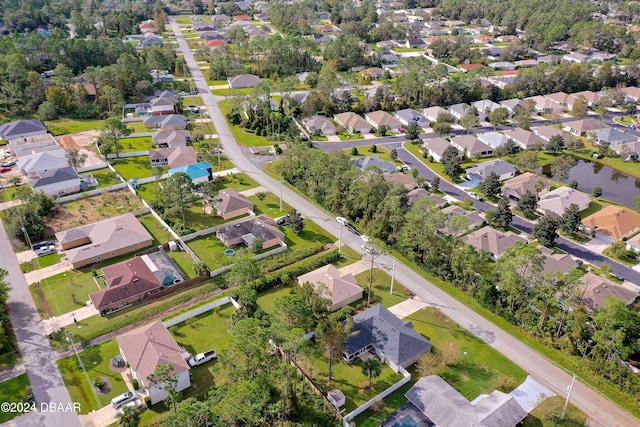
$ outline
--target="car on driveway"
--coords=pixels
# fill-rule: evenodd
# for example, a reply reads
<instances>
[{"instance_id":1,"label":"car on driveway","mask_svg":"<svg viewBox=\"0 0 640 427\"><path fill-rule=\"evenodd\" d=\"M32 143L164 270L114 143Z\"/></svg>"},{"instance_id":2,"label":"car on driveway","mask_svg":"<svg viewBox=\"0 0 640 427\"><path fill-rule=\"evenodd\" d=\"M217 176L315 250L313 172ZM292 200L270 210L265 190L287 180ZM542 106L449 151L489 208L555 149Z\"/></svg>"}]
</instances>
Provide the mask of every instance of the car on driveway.
<instances>
[{"instance_id":1,"label":"car on driveway","mask_svg":"<svg viewBox=\"0 0 640 427\"><path fill-rule=\"evenodd\" d=\"M213 350L209 350L209 351L202 353L200 353L189 359L188 364L192 367L198 366L216 358L217 358L217 353Z\"/></svg>"},{"instance_id":2,"label":"car on driveway","mask_svg":"<svg viewBox=\"0 0 640 427\"><path fill-rule=\"evenodd\" d=\"M276 224L280 226L286 224L288 219L288 216L285 216L281 217L276 220Z\"/></svg>"},{"instance_id":3,"label":"car on driveway","mask_svg":"<svg viewBox=\"0 0 640 427\"><path fill-rule=\"evenodd\" d=\"M1 169L0 167L0 173L3 173L11 171L11 168L6 167L2 167Z\"/></svg>"},{"instance_id":4,"label":"car on driveway","mask_svg":"<svg viewBox=\"0 0 640 427\"><path fill-rule=\"evenodd\" d=\"M17 164L16 163L15 161L9 161L7 162L3 162L0 166L5 167L11 167Z\"/></svg>"},{"instance_id":5,"label":"car on driveway","mask_svg":"<svg viewBox=\"0 0 640 427\"><path fill-rule=\"evenodd\" d=\"M38 248L34 250L35 254L38 256L42 256L50 254L56 252L56 249L54 245L44 245L46 246L41 246Z\"/></svg>"}]
</instances>

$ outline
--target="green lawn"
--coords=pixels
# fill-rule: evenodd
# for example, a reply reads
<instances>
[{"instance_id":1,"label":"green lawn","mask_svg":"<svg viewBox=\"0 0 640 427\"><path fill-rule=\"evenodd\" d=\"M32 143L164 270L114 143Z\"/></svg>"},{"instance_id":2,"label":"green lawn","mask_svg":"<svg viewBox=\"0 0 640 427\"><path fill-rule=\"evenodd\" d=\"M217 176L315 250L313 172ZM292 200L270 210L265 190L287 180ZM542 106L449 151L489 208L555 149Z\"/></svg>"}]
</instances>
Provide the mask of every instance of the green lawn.
<instances>
[{"instance_id":1,"label":"green lawn","mask_svg":"<svg viewBox=\"0 0 640 427\"><path fill-rule=\"evenodd\" d=\"M564 399L560 396L555 396L546 399L537 406L522 422L522 427L581 427L586 425L587 421L586 415L572 404L568 405L564 421L559 419L564 405Z\"/></svg>"},{"instance_id":2,"label":"green lawn","mask_svg":"<svg viewBox=\"0 0 640 427\"><path fill-rule=\"evenodd\" d=\"M116 341L112 339L102 344L85 348L78 354L86 370L86 375L80 370L76 356L70 356L57 361L58 367L73 402L81 403L81 415L105 406L110 405L111 399L120 394L129 391L120 373L114 372L111 368L111 358L119 354L119 350ZM98 377L102 377L107 379L110 386L110 391L103 395L97 394L100 405L96 401L96 397L91 389L96 390L88 381L93 381Z\"/></svg>"},{"instance_id":3,"label":"green lawn","mask_svg":"<svg viewBox=\"0 0 640 427\"><path fill-rule=\"evenodd\" d=\"M371 146L364 146L362 147L358 147L358 154L351 157L366 156L378 156L381 160L394 163L398 165L402 165L404 164L400 159L393 160L391 159L390 152L386 147L376 146L376 153L370 152ZM346 154L351 156L351 148L343 150Z\"/></svg>"},{"instance_id":4,"label":"green lawn","mask_svg":"<svg viewBox=\"0 0 640 427\"><path fill-rule=\"evenodd\" d=\"M101 130L104 122L101 120L76 120L63 118L51 121L46 121L45 124L51 134L55 136L70 133L92 130Z\"/></svg>"},{"instance_id":5,"label":"green lawn","mask_svg":"<svg viewBox=\"0 0 640 427\"><path fill-rule=\"evenodd\" d=\"M57 316L77 309L85 306L89 298L89 294L98 291L100 288L96 282L92 273L90 269L86 272L74 271L59 274L42 280L40 286L36 284L28 286L39 312L45 317Z\"/></svg>"},{"instance_id":6,"label":"green lawn","mask_svg":"<svg viewBox=\"0 0 640 427\"><path fill-rule=\"evenodd\" d=\"M91 175L97 180L99 184L98 188L107 187L113 185L119 184L121 182L118 178L116 174L112 172L109 168L103 168L105 169L100 169L81 174L81 176Z\"/></svg>"},{"instance_id":7,"label":"green lawn","mask_svg":"<svg viewBox=\"0 0 640 427\"><path fill-rule=\"evenodd\" d=\"M376 301L388 308L401 302L406 300L408 298L404 291L406 289L395 280L394 283L393 294L390 294L391 277L387 273L376 268L374 268L373 275L373 297L375 297ZM357 274L355 277L359 285L365 289L368 289L370 280L370 270Z\"/></svg>"},{"instance_id":8,"label":"green lawn","mask_svg":"<svg viewBox=\"0 0 640 427\"><path fill-rule=\"evenodd\" d=\"M188 245L196 254L212 271L222 267L233 263L235 258L234 256L227 256L222 252L227 249L222 242L218 239L215 234L216 233L186 242Z\"/></svg>"},{"instance_id":9,"label":"green lawn","mask_svg":"<svg viewBox=\"0 0 640 427\"><path fill-rule=\"evenodd\" d=\"M140 222L147 230L152 235L153 239L153 245L156 246L166 243L171 240L173 240L173 236L166 230L162 224L161 225L151 213L136 217Z\"/></svg>"},{"instance_id":10,"label":"green lawn","mask_svg":"<svg viewBox=\"0 0 640 427\"><path fill-rule=\"evenodd\" d=\"M127 127L132 130L132 133L143 133L150 132L150 129L146 128L143 121L137 121L135 122L129 122L127 123Z\"/></svg>"},{"instance_id":11,"label":"green lawn","mask_svg":"<svg viewBox=\"0 0 640 427\"><path fill-rule=\"evenodd\" d=\"M636 258L632 258L627 256L619 257L616 256L612 253L611 248L606 248L602 253L602 254L630 267L632 267L638 264L638 260Z\"/></svg>"},{"instance_id":12,"label":"green lawn","mask_svg":"<svg viewBox=\"0 0 640 427\"><path fill-rule=\"evenodd\" d=\"M361 140L365 138L360 134L355 134L346 132L342 132L337 134L338 138L342 141Z\"/></svg>"},{"instance_id":13,"label":"green lawn","mask_svg":"<svg viewBox=\"0 0 640 427\"><path fill-rule=\"evenodd\" d=\"M290 284L277 288L271 288L259 293L257 297L257 302L263 310L267 313L272 313L274 308L274 303L277 298L284 295L288 295L292 293L296 286L296 284Z\"/></svg>"},{"instance_id":14,"label":"green lawn","mask_svg":"<svg viewBox=\"0 0 640 427\"><path fill-rule=\"evenodd\" d=\"M638 119L634 116L621 116L623 117L618 117L614 118L614 121L624 126L627 126L631 124L636 124Z\"/></svg>"},{"instance_id":15,"label":"green lawn","mask_svg":"<svg viewBox=\"0 0 640 427\"><path fill-rule=\"evenodd\" d=\"M426 159L422 157L422 152L420 149L420 145L409 143L404 143L403 148L410 152L426 166L443 179L452 184L455 184L448 176L444 174L444 170L443 165L437 162L430 162Z\"/></svg>"},{"instance_id":16,"label":"green lawn","mask_svg":"<svg viewBox=\"0 0 640 427\"><path fill-rule=\"evenodd\" d=\"M132 178L138 179L153 176L151 164L148 156L137 156L135 157L131 157L118 159L114 159L111 161L112 165L121 176L127 181ZM165 165L163 169L168 169Z\"/></svg>"},{"instance_id":17,"label":"green lawn","mask_svg":"<svg viewBox=\"0 0 640 427\"><path fill-rule=\"evenodd\" d=\"M156 186L160 185L156 182L151 183L143 184L137 186L136 192L139 196L149 203L157 199L156 190ZM119 169L116 167L117 171Z\"/></svg>"},{"instance_id":18,"label":"green lawn","mask_svg":"<svg viewBox=\"0 0 640 427\"><path fill-rule=\"evenodd\" d=\"M2 196L4 201L10 201L15 199L15 195L16 191L22 186L12 186L8 187L5 187L2 191Z\"/></svg>"},{"instance_id":19,"label":"green lawn","mask_svg":"<svg viewBox=\"0 0 640 427\"><path fill-rule=\"evenodd\" d=\"M259 185L258 183L243 173L237 173L235 174L219 177L217 181L222 187L227 188L232 188L240 192L250 189L258 187Z\"/></svg>"},{"instance_id":20,"label":"green lawn","mask_svg":"<svg viewBox=\"0 0 640 427\"><path fill-rule=\"evenodd\" d=\"M179 345L183 346L190 353L195 354L213 349L218 353L226 348L229 338L228 330L231 324L231 316L235 309L230 303L194 317L174 326L169 329Z\"/></svg>"},{"instance_id":21,"label":"green lawn","mask_svg":"<svg viewBox=\"0 0 640 427\"><path fill-rule=\"evenodd\" d=\"M326 245L330 244L336 241L334 237L309 219L305 219L304 222L305 226L302 232L299 236L292 232L290 228L286 226L282 227L282 231L284 231L287 245L288 245L289 249L294 250L300 247L311 244L315 245L319 244Z\"/></svg>"},{"instance_id":22,"label":"green lawn","mask_svg":"<svg viewBox=\"0 0 640 427\"><path fill-rule=\"evenodd\" d=\"M584 210L580 212L580 215L583 219L591 215L600 210L604 207L600 201L598 201L592 200L589 204L589 206Z\"/></svg>"},{"instance_id":23,"label":"green lawn","mask_svg":"<svg viewBox=\"0 0 640 427\"><path fill-rule=\"evenodd\" d=\"M122 152L128 152L147 151L153 149L152 139L149 135L144 137L137 137L121 138L120 142L123 148Z\"/></svg>"},{"instance_id":24,"label":"green lawn","mask_svg":"<svg viewBox=\"0 0 640 427\"><path fill-rule=\"evenodd\" d=\"M247 131L241 127L227 122L236 140L242 145L253 147L271 146L274 142L264 137L255 135L255 134ZM227 114L230 110L228 101L221 101L219 104L223 114ZM220 91L227 93L232 89L224 89L222 90L214 90L213 93L220 95Z\"/></svg>"},{"instance_id":25,"label":"green lawn","mask_svg":"<svg viewBox=\"0 0 640 427\"><path fill-rule=\"evenodd\" d=\"M30 261L21 264L21 269L24 274L31 271L36 270L53 265L59 262L62 257L62 254L56 252L51 254L35 258Z\"/></svg>"},{"instance_id":26,"label":"green lawn","mask_svg":"<svg viewBox=\"0 0 640 427\"><path fill-rule=\"evenodd\" d=\"M272 218L276 218L284 215L291 211L292 207L285 202L282 203L282 210L280 210L280 198L271 192L266 192L266 198L261 201L256 194L248 197L248 200L254 204L254 211L257 215L266 214Z\"/></svg>"},{"instance_id":27,"label":"green lawn","mask_svg":"<svg viewBox=\"0 0 640 427\"><path fill-rule=\"evenodd\" d=\"M583 138L585 142L585 148L571 151L569 153L574 157L589 161L597 161L614 169L627 174L636 178L640 178L640 168L638 162L634 161L625 162L623 158L619 157L607 157L600 159L592 159L592 152L598 152L598 148L591 142Z\"/></svg>"},{"instance_id":28,"label":"green lawn","mask_svg":"<svg viewBox=\"0 0 640 427\"><path fill-rule=\"evenodd\" d=\"M184 106L194 105L197 106L204 106L204 104L201 96L187 96L183 98L183 102Z\"/></svg>"},{"instance_id":29,"label":"green lawn","mask_svg":"<svg viewBox=\"0 0 640 427\"><path fill-rule=\"evenodd\" d=\"M246 88L236 89L227 88L223 89L216 89L212 90L213 95L224 96L234 96L240 93L247 95L252 93L252 88Z\"/></svg>"},{"instance_id":30,"label":"green lawn","mask_svg":"<svg viewBox=\"0 0 640 427\"><path fill-rule=\"evenodd\" d=\"M189 279L195 278L194 267L195 262L187 252L181 251L176 251L174 252L168 252L167 254L180 268L187 277Z\"/></svg>"},{"instance_id":31,"label":"green lawn","mask_svg":"<svg viewBox=\"0 0 640 427\"><path fill-rule=\"evenodd\" d=\"M31 392L31 388L27 374L25 373L11 379L0 383L0 402L6 402L13 403L26 402L28 396ZM20 415L20 413L18 412L1 411L0 414L0 423L6 422Z\"/></svg>"}]
</instances>

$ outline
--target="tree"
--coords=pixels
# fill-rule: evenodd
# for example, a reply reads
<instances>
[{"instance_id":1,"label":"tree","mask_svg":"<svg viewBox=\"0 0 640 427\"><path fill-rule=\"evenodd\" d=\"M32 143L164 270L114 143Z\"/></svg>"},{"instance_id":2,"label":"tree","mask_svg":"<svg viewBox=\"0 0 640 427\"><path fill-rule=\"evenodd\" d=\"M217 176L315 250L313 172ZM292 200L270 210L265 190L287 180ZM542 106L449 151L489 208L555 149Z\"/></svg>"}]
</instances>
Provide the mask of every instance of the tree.
<instances>
[{"instance_id":1,"label":"tree","mask_svg":"<svg viewBox=\"0 0 640 427\"><path fill-rule=\"evenodd\" d=\"M397 149L395 148L393 148L390 153L390 157L393 161L397 160L398 156Z\"/></svg>"},{"instance_id":2,"label":"tree","mask_svg":"<svg viewBox=\"0 0 640 427\"><path fill-rule=\"evenodd\" d=\"M381 373L381 363L379 359L375 357L371 357L367 359L362 363L362 373L367 376L369 380L369 389L372 385L372 377L377 378Z\"/></svg>"},{"instance_id":3,"label":"tree","mask_svg":"<svg viewBox=\"0 0 640 427\"><path fill-rule=\"evenodd\" d=\"M295 208L288 213L286 224L291 228L292 232L298 236L303 232L304 228L304 220L300 214Z\"/></svg>"},{"instance_id":4,"label":"tree","mask_svg":"<svg viewBox=\"0 0 640 427\"><path fill-rule=\"evenodd\" d=\"M334 362L340 360L344 347L344 343L354 323L349 319L345 325L344 323L328 318L320 322L316 334L319 339L320 347L328 362L328 371L327 380L331 382L332 376L332 367Z\"/></svg>"},{"instance_id":5,"label":"tree","mask_svg":"<svg viewBox=\"0 0 640 427\"><path fill-rule=\"evenodd\" d=\"M120 427L137 427L140 422L139 414L140 416L140 411L137 407L125 405L118 413L118 422Z\"/></svg>"},{"instance_id":6,"label":"tree","mask_svg":"<svg viewBox=\"0 0 640 427\"><path fill-rule=\"evenodd\" d=\"M569 184L568 186L573 189L577 189L578 187L578 182L576 180L572 180Z\"/></svg>"},{"instance_id":7,"label":"tree","mask_svg":"<svg viewBox=\"0 0 640 427\"><path fill-rule=\"evenodd\" d=\"M432 179L431 184L431 188L433 193L437 193L439 190L440 181L440 177L436 176Z\"/></svg>"},{"instance_id":8,"label":"tree","mask_svg":"<svg viewBox=\"0 0 640 427\"><path fill-rule=\"evenodd\" d=\"M558 135L553 135L549 140L546 147L549 152L554 154L560 152L564 149L565 145L565 141L562 135L556 134Z\"/></svg>"},{"instance_id":9,"label":"tree","mask_svg":"<svg viewBox=\"0 0 640 427\"><path fill-rule=\"evenodd\" d=\"M488 122L494 126L494 132L497 126L504 123L508 119L509 115L509 111L504 107L499 107L490 112L487 118Z\"/></svg>"},{"instance_id":10,"label":"tree","mask_svg":"<svg viewBox=\"0 0 640 427\"><path fill-rule=\"evenodd\" d=\"M207 274L208 274L209 271L207 266L204 262L200 261L200 262L195 263L193 267L194 273L197 276L201 276Z\"/></svg>"},{"instance_id":11,"label":"tree","mask_svg":"<svg viewBox=\"0 0 640 427\"><path fill-rule=\"evenodd\" d=\"M574 103L571 110L571 114L578 118L578 119L582 119L587 116L589 109L588 105L584 97L578 97L578 98Z\"/></svg>"},{"instance_id":12,"label":"tree","mask_svg":"<svg viewBox=\"0 0 640 427\"><path fill-rule=\"evenodd\" d=\"M555 239L558 237L557 230L561 222L561 217L555 214L549 214L551 215L546 215L539 219L532 229L532 234L543 246L550 247L555 246Z\"/></svg>"},{"instance_id":13,"label":"tree","mask_svg":"<svg viewBox=\"0 0 640 427\"><path fill-rule=\"evenodd\" d=\"M13 176L7 179L7 183L10 184L14 185L14 187L16 187L23 182L20 176Z\"/></svg>"},{"instance_id":14,"label":"tree","mask_svg":"<svg viewBox=\"0 0 640 427\"><path fill-rule=\"evenodd\" d=\"M211 406L213 414L218 416L220 424L229 426L236 425L245 425L249 426L260 425L263 418L263 413L268 405L270 398L269 385L264 378L243 378L236 381L229 381L225 387L218 387L213 394L215 403Z\"/></svg>"},{"instance_id":15,"label":"tree","mask_svg":"<svg viewBox=\"0 0 640 427\"><path fill-rule=\"evenodd\" d=\"M603 191L601 187L596 186L596 187L593 188L591 195L594 197L599 197L602 195Z\"/></svg>"},{"instance_id":16,"label":"tree","mask_svg":"<svg viewBox=\"0 0 640 427\"><path fill-rule=\"evenodd\" d=\"M120 142L120 138L131 134L132 130L126 126L126 124L116 117L111 117L106 119L101 130L101 140L110 147L110 151L116 154L116 157L119 157L119 154L123 147Z\"/></svg>"},{"instance_id":17,"label":"tree","mask_svg":"<svg viewBox=\"0 0 640 427\"><path fill-rule=\"evenodd\" d=\"M509 198L503 195L498 202L497 208L493 218L493 222L498 226L503 228L507 228L511 223L513 219L513 213L511 212Z\"/></svg>"},{"instance_id":18,"label":"tree","mask_svg":"<svg viewBox=\"0 0 640 427\"><path fill-rule=\"evenodd\" d=\"M68 150L66 154L66 158L70 166L76 171L83 166L87 159L88 155L87 153L78 149L74 148L69 150Z\"/></svg>"},{"instance_id":19,"label":"tree","mask_svg":"<svg viewBox=\"0 0 640 427\"><path fill-rule=\"evenodd\" d=\"M564 212L560 218L560 222L558 228L563 232L567 234L574 234L579 230L582 219L581 218L580 211L579 207L575 204L571 204Z\"/></svg>"},{"instance_id":20,"label":"tree","mask_svg":"<svg viewBox=\"0 0 640 427\"><path fill-rule=\"evenodd\" d=\"M537 209L537 199L536 195L528 191L518 200L516 207L525 217L530 219L534 217Z\"/></svg>"},{"instance_id":21,"label":"tree","mask_svg":"<svg viewBox=\"0 0 640 427\"><path fill-rule=\"evenodd\" d=\"M639 195L635 197L633 201L634 205L636 208L636 209L640 210L640 195Z\"/></svg>"},{"instance_id":22,"label":"tree","mask_svg":"<svg viewBox=\"0 0 640 427\"><path fill-rule=\"evenodd\" d=\"M194 193L195 187L190 176L183 172L177 172L169 177L165 182L163 190L163 202L166 215L173 217L179 214L182 220L182 225L185 226L187 221L186 212L198 198Z\"/></svg>"},{"instance_id":23,"label":"tree","mask_svg":"<svg viewBox=\"0 0 640 427\"><path fill-rule=\"evenodd\" d=\"M415 140L419 139L419 135L422 129L420 127L416 122L412 121L404 128L405 130L405 136L404 134L405 139L410 140Z\"/></svg>"},{"instance_id":24,"label":"tree","mask_svg":"<svg viewBox=\"0 0 640 427\"><path fill-rule=\"evenodd\" d=\"M255 253L261 251L263 248L263 239L262 239L258 237L251 242L248 248L249 251Z\"/></svg>"},{"instance_id":25,"label":"tree","mask_svg":"<svg viewBox=\"0 0 640 427\"><path fill-rule=\"evenodd\" d=\"M499 195L501 191L501 186L498 175L494 172L492 172L478 184L478 190L485 194L488 198L493 199Z\"/></svg>"},{"instance_id":26,"label":"tree","mask_svg":"<svg viewBox=\"0 0 640 427\"><path fill-rule=\"evenodd\" d=\"M255 260L248 256L244 255L239 257L234 264L232 268L226 276L227 281L230 285L235 286L242 285L253 281L261 277L262 273Z\"/></svg>"},{"instance_id":27,"label":"tree","mask_svg":"<svg viewBox=\"0 0 640 427\"><path fill-rule=\"evenodd\" d=\"M383 137L387 135L387 133L391 130L389 126L383 124L378 127L378 134Z\"/></svg>"},{"instance_id":28,"label":"tree","mask_svg":"<svg viewBox=\"0 0 640 427\"><path fill-rule=\"evenodd\" d=\"M442 362L442 355L433 348L430 352L423 355L418 359L417 365L417 369L420 376L427 376L434 375L439 373Z\"/></svg>"},{"instance_id":29,"label":"tree","mask_svg":"<svg viewBox=\"0 0 640 427\"><path fill-rule=\"evenodd\" d=\"M626 243L622 241L614 241L610 246L609 250L612 255L617 258L622 258L628 255L630 253L629 252L626 248Z\"/></svg>"},{"instance_id":30,"label":"tree","mask_svg":"<svg viewBox=\"0 0 640 427\"><path fill-rule=\"evenodd\" d=\"M554 160L551 164L551 172L553 176L560 180L568 179L570 169L576 165L577 161L570 156L565 154L560 156Z\"/></svg>"},{"instance_id":31,"label":"tree","mask_svg":"<svg viewBox=\"0 0 640 427\"><path fill-rule=\"evenodd\" d=\"M353 146L355 147L352 147L351 151L351 155L353 156L357 156L359 153L357 147Z\"/></svg>"},{"instance_id":32,"label":"tree","mask_svg":"<svg viewBox=\"0 0 640 427\"><path fill-rule=\"evenodd\" d=\"M441 161L444 167L444 173L448 176L453 180L458 180L459 176L462 171L461 166L461 161L459 153L457 149L452 146L448 146L444 151L442 156Z\"/></svg>"},{"instance_id":33,"label":"tree","mask_svg":"<svg viewBox=\"0 0 640 427\"><path fill-rule=\"evenodd\" d=\"M148 376L149 385L152 385L168 393L164 400L166 406L172 407L175 413L178 411L176 406L180 398L180 394L177 390L178 380L177 374L172 363L158 365L153 372L153 373Z\"/></svg>"},{"instance_id":34,"label":"tree","mask_svg":"<svg viewBox=\"0 0 640 427\"><path fill-rule=\"evenodd\" d=\"M451 133L453 129L450 123L446 122L437 122L431 124L431 128L434 132L440 136L442 136Z\"/></svg>"},{"instance_id":35,"label":"tree","mask_svg":"<svg viewBox=\"0 0 640 427\"><path fill-rule=\"evenodd\" d=\"M471 129L477 127L479 124L479 119L477 115L470 113L462 117L459 121L460 126L461 126L469 133Z\"/></svg>"}]
</instances>

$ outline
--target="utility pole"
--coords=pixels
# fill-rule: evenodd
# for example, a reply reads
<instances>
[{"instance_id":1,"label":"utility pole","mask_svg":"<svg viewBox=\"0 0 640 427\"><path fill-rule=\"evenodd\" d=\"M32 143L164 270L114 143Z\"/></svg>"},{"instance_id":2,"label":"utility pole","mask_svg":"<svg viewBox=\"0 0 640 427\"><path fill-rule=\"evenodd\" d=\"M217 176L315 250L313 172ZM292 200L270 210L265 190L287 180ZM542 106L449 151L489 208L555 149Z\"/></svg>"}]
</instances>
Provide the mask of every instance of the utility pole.
<instances>
[{"instance_id":1,"label":"utility pole","mask_svg":"<svg viewBox=\"0 0 640 427\"><path fill-rule=\"evenodd\" d=\"M280 180L280 204L279 208L282 213L282 209L283 187L283 180Z\"/></svg>"},{"instance_id":2,"label":"utility pole","mask_svg":"<svg viewBox=\"0 0 640 427\"><path fill-rule=\"evenodd\" d=\"M341 255L342 239L343 225L341 221L340 223L340 227L339 244L339 255Z\"/></svg>"},{"instance_id":3,"label":"utility pole","mask_svg":"<svg viewBox=\"0 0 640 427\"><path fill-rule=\"evenodd\" d=\"M373 272L375 259L384 254L379 250L371 243L367 242L363 247L363 249L370 258L371 262L370 267L370 276L368 292L367 299L367 307L370 307L370 302L372 289L373 279Z\"/></svg>"},{"instance_id":4,"label":"utility pole","mask_svg":"<svg viewBox=\"0 0 640 427\"><path fill-rule=\"evenodd\" d=\"M392 273L390 290L390 294L393 294L393 289L395 276L396 264L396 259L394 256L393 262Z\"/></svg>"},{"instance_id":5,"label":"utility pole","mask_svg":"<svg viewBox=\"0 0 640 427\"><path fill-rule=\"evenodd\" d=\"M576 377L574 373L571 383L568 387L568 392L567 397L565 401L561 416L561 419L564 419L569 402L572 391Z\"/></svg>"}]
</instances>

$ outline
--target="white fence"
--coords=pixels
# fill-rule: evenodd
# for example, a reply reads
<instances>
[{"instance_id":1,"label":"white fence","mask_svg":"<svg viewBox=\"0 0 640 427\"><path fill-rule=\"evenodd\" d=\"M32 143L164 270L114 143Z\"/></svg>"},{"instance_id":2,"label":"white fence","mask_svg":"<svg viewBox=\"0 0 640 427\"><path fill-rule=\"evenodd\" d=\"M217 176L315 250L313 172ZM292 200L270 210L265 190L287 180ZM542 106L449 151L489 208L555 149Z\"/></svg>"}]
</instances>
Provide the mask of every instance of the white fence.
<instances>
[{"instance_id":1,"label":"white fence","mask_svg":"<svg viewBox=\"0 0 640 427\"><path fill-rule=\"evenodd\" d=\"M160 223L167 231L169 231L173 238L177 240L180 240L180 236L165 222L155 210L151 208L145 200L141 198L141 202L145 207L149 209L149 211Z\"/></svg>"},{"instance_id":2,"label":"white fence","mask_svg":"<svg viewBox=\"0 0 640 427\"><path fill-rule=\"evenodd\" d=\"M354 419L355 417L371 407L375 403L381 400L401 387L407 383L411 380L411 374L407 371L404 368L400 367L399 371L404 377L399 381L365 403L348 414L344 416L343 421L343 427L350 427L350 420Z\"/></svg>"},{"instance_id":3,"label":"white fence","mask_svg":"<svg viewBox=\"0 0 640 427\"><path fill-rule=\"evenodd\" d=\"M144 151L128 152L121 152L117 157L116 154L109 154L107 155L107 159L125 158L132 157L143 156L147 156L149 153L148 149Z\"/></svg>"},{"instance_id":4,"label":"white fence","mask_svg":"<svg viewBox=\"0 0 640 427\"><path fill-rule=\"evenodd\" d=\"M100 188L70 195L66 196L59 197L55 199L55 203L63 203L76 200L101 194L107 192L119 190L127 187L127 184L121 183L106 187Z\"/></svg>"},{"instance_id":5,"label":"white fence","mask_svg":"<svg viewBox=\"0 0 640 427\"><path fill-rule=\"evenodd\" d=\"M97 164L83 167L82 168L78 168L77 171L79 173L87 172L101 169L108 168L108 164L106 163L101 163Z\"/></svg>"},{"instance_id":6,"label":"white fence","mask_svg":"<svg viewBox=\"0 0 640 427\"><path fill-rule=\"evenodd\" d=\"M175 317L163 322L164 326L167 328L178 324L193 317L200 315L217 307L225 305L231 303L236 309L240 308L240 304L230 297L222 298L194 309Z\"/></svg>"},{"instance_id":7,"label":"white fence","mask_svg":"<svg viewBox=\"0 0 640 427\"><path fill-rule=\"evenodd\" d=\"M279 247L264 253L255 256L254 258L256 261L285 251L289 248L288 247L282 240Z\"/></svg>"},{"instance_id":8,"label":"white fence","mask_svg":"<svg viewBox=\"0 0 640 427\"><path fill-rule=\"evenodd\" d=\"M186 242L191 240L211 234L215 233L219 229L243 222L245 221L253 215L249 217L243 217L239 219L227 222L216 226L210 227L206 229L195 232L182 236L182 240Z\"/></svg>"}]
</instances>

